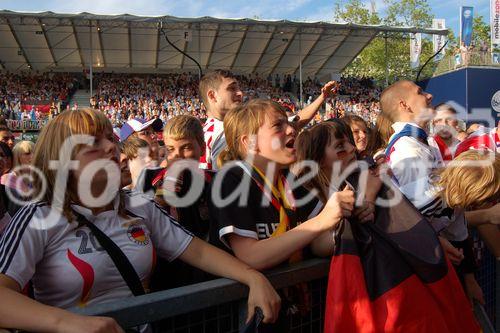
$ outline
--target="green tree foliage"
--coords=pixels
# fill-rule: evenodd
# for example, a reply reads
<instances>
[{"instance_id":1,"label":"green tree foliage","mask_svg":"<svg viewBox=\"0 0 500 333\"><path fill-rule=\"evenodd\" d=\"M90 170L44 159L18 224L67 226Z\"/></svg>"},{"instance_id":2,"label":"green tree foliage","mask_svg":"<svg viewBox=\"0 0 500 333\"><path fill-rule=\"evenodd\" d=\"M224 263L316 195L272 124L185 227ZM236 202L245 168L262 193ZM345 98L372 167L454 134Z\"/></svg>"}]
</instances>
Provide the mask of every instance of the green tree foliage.
<instances>
[{"instance_id":1,"label":"green tree foliage","mask_svg":"<svg viewBox=\"0 0 500 333\"><path fill-rule=\"evenodd\" d=\"M472 41L475 46L478 47L483 43L490 44L490 26L484 22L483 16L480 15L473 18L473 30Z\"/></svg>"},{"instance_id":2,"label":"green tree foliage","mask_svg":"<svg viewBox=\"0 0 500 333\"><path fill-rule=\"evenodd\" d=\"M389 83L399 79L415 79L417 71L410 68L410 36L406 34L387 33L387 58L386 55L385 36L380 34L364 49L344 71L346 75L369 76L380 82L385 82L386 74L386 63L387 61L388 77ZM428 28L432 26L433 16L427 0L384 0L387 6L386 17L380 17L378 13L367 7L362 0L347 0L347 3L336 3L334 11L334 19L351 23L364 24L383 24L393 26L412 26L422 28ZM421 65L433 55L432 36L423 35L422 42ZM430 77L434 71L436 66L433 61L423 71L421 78Z\"/></svg>"},{"instance_id":3,"label":"green tree foliage","mask_svg":"<svg viewBox=\"0 0 500 333\"><path fill-rule=\"evenodd\" d=\"M378 15L377 12L373 12L364 6L363 2L359 0L350 0L348 3L338 2L335 4L334 13L334 19L337 21L343 21L348 23L365 24L373 25L380 24L381 20Z\"/></svg>"}]
</instances>

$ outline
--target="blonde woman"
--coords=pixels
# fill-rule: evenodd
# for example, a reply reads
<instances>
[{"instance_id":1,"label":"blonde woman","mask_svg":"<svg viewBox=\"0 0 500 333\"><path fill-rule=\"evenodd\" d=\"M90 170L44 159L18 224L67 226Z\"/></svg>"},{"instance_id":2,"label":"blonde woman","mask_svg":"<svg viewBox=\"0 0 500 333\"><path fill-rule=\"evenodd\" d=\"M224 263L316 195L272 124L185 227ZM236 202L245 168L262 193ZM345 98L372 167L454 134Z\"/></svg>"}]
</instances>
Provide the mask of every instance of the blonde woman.
<instances>
[{"instance_id":1,"label":"blonde woman","mask_svg":"<svg viewBox=\"0 0 500 333\"><path fill-rule=\"evenodd\" d=\"M23 168L23 166L31 165L31 162L35 144L30 141L19 141L14 147L12 151L13 155L13 170L6 174L2 176L2 184L6 184L4 185L15 189L21 194L28 193L30 188L31 188L31 184L27 183L27 179L20 179L19 176L30 174L30 169L27 167Z\"/></svg>"},{"instance_id":2,"label":"blonde woman","mask_svg":"<svg viewBox=\"0 0 500 333\"><path fill-rule=\"evenodd\" d=\"M326 233L331 235L330 231L336 227L343 217L350 216L354 202L354 192L348 189L335 193L330 197L321 213L317 214L318 199L314 198L300 206L293 205L296 199L305 197L307 191L300 186L291 192L286 190L289 186L288 169L297 159L295 145L296 131L288 121L286 113L280 105L274 101L254 99L227 113L224 120L224 130L228 146L219 156L218 162L221 167L232 160L237 162L225 168L224 177L219 189L222 199L235 191L243 180L249 180L248 199L243 205L237 199L219 208L215 198L211 204L211 217L217 224L219 240L233 251L236 256L253 267L260 270L270 268L295 257L302 257L303 248L318 241L318 237ZM325 237L325 247L330 249L328 255L333 249L332 237Z\"/></svg>"},{"instance_id":3,"label":"blonde woman","mask_svg":"<svg viewBox=\"0 0 500 333\"><path fill-rule=\"evenodd\" d=\"M180 259L209 273L237 280L250 286L248 303L250 316L257 305L263 309L266 321L275 321L279 308L279 297L264 276L226 253L194 237L151 201L138 194L120 191L120 175L118 150L114 141L111 123L101 111L85 109L64 112L49 122L42 130L32 162L42 173L41 177L35 177L34 188L41 200L24 206L8 226L0 240L0 327L15 328L32 332L124 332L113 319L100 317L85 317L63 310L76 306L87 306L130 297L134 294L120 274L106 250L96 240L95 234L103 233L119 247L131 263L142 286L146 289L154 264L155 253L169 260ZM31 279L36 301L23 295L21 290Z\"/></svg>"},{"instance_id":4,"label":"blonde woman","mask_svg":"<svg viewBox=\"0 0 500 333\"><path fill-rule=\"evenodd\" d=\"M224 119L224 131L228 147L219 154L218 161L221 168L212 183L212 200L209 206L211 222L216 225L214 238L221 242L220 246L231 249L235 256L255 269L264 270L285 262L293 263L305 258L311 253L321 256L331 255L333 251L333 239L332 232L344 217L350 216L354 205L354 192L348 188L332 194L324 205L314 195L307 200L308 190L300 186L291 186L295 176L289 172L289 168L297 159L295 146L296 132L293 124L288 122L286 111L277 103L269 100L254 99L228 112ZM284 315L306 313L309 306L309 296L306 286L296 286L285 293L287 306L277 325L269 329L273 332L290 332L289 321ZM242 194L235 198L234 193Z\"/></svg>"},{"instance_id":5,"label":"blonde woman","mask_svg":"<svg viewBox=\"0 0 500 333\"><path fill-rule=\"evenodd\" d=\"M440 173L438 183L441 196L450 208L460 208L466 210L465 215L469 226L475 226L490 250L496 258L500 257L500 165L500 155L474 150L470 150L461 154L449 163ZM463 249L465 259L463 263L456 269L463 282L466 292L470 299L476 299L484 304L483 294L474 276L475 264L472 258L474 257L470 243L463 244L452 242L454 246Z\"/></svg>"},{"instance_id":6,"label":"blonde woman","mask_svg":"<svg viewBox=\"0 0 500 333\"><path fill-rule=\"evenodd\" d=\"M474 150L470 150L461 154L457 157L441 172L438 184L441 188L441 195L450 207L456 207L466 209L466 217L469 225L477 227L479 232L494 255L498 258L500 257L500 233L499 229L500 221L500 155Z\"/></svg>"},{"instance_id":7,"label":"blonde woman","mask_svg":"<svg viewBox=\"0 0 500 333\"><path fill-rule=\"evenodd\" d=\"M14 168L18 166L27 165L31 164L33 154L34 150L35 144L31 141L24 140L19 142L14 146L13 151L13 166Z\"/></svg>"}]
</instances>

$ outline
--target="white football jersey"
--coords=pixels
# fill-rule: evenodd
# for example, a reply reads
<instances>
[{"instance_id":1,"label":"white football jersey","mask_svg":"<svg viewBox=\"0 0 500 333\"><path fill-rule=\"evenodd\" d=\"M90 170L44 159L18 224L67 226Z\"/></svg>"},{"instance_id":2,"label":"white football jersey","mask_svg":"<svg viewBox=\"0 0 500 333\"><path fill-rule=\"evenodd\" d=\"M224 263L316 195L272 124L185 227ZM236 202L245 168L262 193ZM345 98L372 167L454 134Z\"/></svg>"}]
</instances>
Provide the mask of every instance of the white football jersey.
<instances>
[{"instance_id":1,"label":"white football jersey","mask_svg":"<svg viewBox=\"0 0 500 333\"><path fill-rule=\"evenodd\" d=\"M22 288L32 279L35 299L42 303L62 308L91 305L133 296L129 288L108 254L100 245L88 226L79 226L76 221L69 222L66 218L60 215L56 218L50 216L51 207L45 203L30 203L19 210L0 238L0 272L14 279ZM192 240L192 235L182 227L152 201L137 192L122 192L127 217L123 217L118 214L119 197L115 201L115 209L95 215L88 209L77 205L71 207L84 216L117 244L127 257L134 267L146 289L156 260L156 254L171 261L181 255Z\"/></svg>"}]
</instances>

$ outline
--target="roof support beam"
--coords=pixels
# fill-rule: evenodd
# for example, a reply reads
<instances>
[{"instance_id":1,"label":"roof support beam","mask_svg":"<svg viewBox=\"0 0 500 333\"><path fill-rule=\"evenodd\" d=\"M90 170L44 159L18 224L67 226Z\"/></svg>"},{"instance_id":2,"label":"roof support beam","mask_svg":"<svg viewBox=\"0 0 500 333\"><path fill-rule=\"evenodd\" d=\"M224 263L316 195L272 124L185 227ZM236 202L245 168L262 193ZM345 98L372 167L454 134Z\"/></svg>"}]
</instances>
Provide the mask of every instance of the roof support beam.
<instances>
[{"instance_id":1,"label":"roof support beam","mask_svg":"<svg viewBox=\"0 0 500 333\"><path fill-rule=\"evenodd\" d=\"M106 61L105 54L102 41L102 36L103 30L104 29L100 28L100 23L101 22L97 21L97 28L98 40L101 54L102 58L101 65L102 63L102 67L106 67L107 62ZM92 39L92 36L91 37Z\"/></svg>"},{"instance_id":2,"label":"roof support beam","mask_svg":"<svg viewBox=\"0 0 500 333\"><path fill-rule=\"evenodd\" d=\"M279 64L289 48L296 36L297 32L300 29L296 29L291 38L289 39L285 48L279 57L278 60L272 68L269 73L272 74L275 70Z\"/></svg>"},{"instance_id":3,"label":"roof support beam","mask_svg":"<svg viewBox=\"0 0 500 333\"><path fill-rule=\"evenodd\" d=\"M82 50L79 42L77 32L75 27L74 20L71 20L71 23L73 32L75 39L76 44L78 49L81 63L82 68L86 67L85 66L83 58Z\"/></svg>"},{"instance_id":4,"label":"roof support beam","mask_svg":"<svg viewBox=\"0 0 500 333\"><path fill-rule=\"evenodd\" d=\"M343 46L345 42L351 34L352 30L349 30L347 34L344 37L338 46L332 53L332 54L328 57L326 59L316 72L315 72L313 76L316 76L324 67L337 53L339 49Z\"/></svg>"},{"instance_id":5,"label":"roof support beam","mask_svg":"<svg viewBox=\"0 0 500 333\"><path fill-rule=\"evenodd\" d=\"M216 30L215 33L209 53L207 61L205 67L205 69L208 69L214 49L216 42L217 39L219 34L220 25L218 25ZM201 35L201 31L200 29L200 33Z\"/></svg>"},{"instance_id":6,"label":"roof support beam","mask_svg":"<svg viewBox=\"0 0 500 333\"><path fill-rule=\"evenodd\" d=\"M182 69L184 65L185 59L186 58L184 52L185 53L187 48L188 42L186 39L184 42L183 50L182 48L183 51L181 60L180 67Z\"/></svg>"},{"instance_id":7,"label":"roof support beam","mask_svg":"<svg viewBox=\"0 0 500 333\"><path fill-rule=\"evenodd\" d=\"M133 64L132 57L132 52L131 35L131 24L129 21L127 25L128 34L128 38L129 54L129 68L132 68L132 62Z\"/></svg>"},{"instance_id":8,"label":"roof support beam","mask_svg":"<svg viewBox=\"0 0 500 333\"><path fill-rule=\"evenodd\" d=\"M51 55L53 64L56 66L58 65L57 61L54 54L52 45L50 43L48 38L47 37L47 31L45 28L45 24L42 23L39 17L38 20L38 21L40 25L43 35L45 39L46 43Z\"/></svg>"},{"instance_id":9,"label":"roof support beam","mask_svg":"<svg viewBox=\"0 0 500 333\"><path fill-rule=\"evenodd\" d=\"M186 38L184 44L183 49L182 49L184 53L182 55L181 63L180 64L180 68L182 69L184 65L185 59L186 58L184 52L185 53L187 48L188 42ZM189 24L189 26L188 30L190 30L190 32L192 28L192 24ZM192 34L191 35L192 37Z\"/></svg>"},{"instance_id":10,"label":"roof support beam","mask_svg":"<svg viewBox=\"0 0 500 333\"><path fill-rule=\"evenodd\" d=\"M228 55L220 59L215 62L212 62L212 65L216 65L228 59L233 58L232 62L233 60L234 62L234 52L219 52L219 50L214 50L211 52L216 52L220 54L228 54ZM238 44L238 46L241 42L241 38L228 44L223 46L222 48L231 46L235 44Z\"/></svg>"},{"instance_id":11,"label":"roof support beam","mask_svg":"<svg viewBox=\"0 0 500 333\"><path fill-rule=\"evenodd\" d=\"M155 57L154 68L157 69L158 67L158 62L160 49L160 45L161 29L159 26L157 29L157 39L156 44Z\"/></svg>"},{"instance_id":12,"label":"roof support beam","mask_svg":"<svg viewBox=\"0 0 500 333\"><path fill-rule=\"evenodd\" d=\"M158 63L158 65L165 63L179 56L178 55L177 53L175 54L174 55L167 58ZM178 42L181 39L174 41L174 44ZM175 52L179 52L178 51L174 49Z\"/></svg>"},{"instance_id":13,"label":"roof support beam","mask_svg":"<svg viewBox=\"0 0 500 333\"><path fill-rule=\"evenodd\" d=\"M322 30L318 37L309 50L302 58L301 63L302 61L302 67L306 61L306 60L312 53L314 49L318 43L321 39L322 38L324 29L322 29ZM294 73L295 73L299 70L300 66L301 65L297 65L297 66L293 72Z\"/></svg>"},{"instance_id":14,"label":"roof support beam","mask_svg":"<svg viewBox=\"0 0 500 333\"><path fill-rule=\"evenodd\" d=\"M276 30L276 26L274 26L273 31L272 29L271 35L266 43L266 44L256 63L253 68L252 71L253 73L258 68L261 62L263 57L267 50L270 44L274 37L274 33Z\"/></svg>"},{"instance_id":15,"label":"roof support beam","mask_svg":"<svg viewBox=\"0 0 500 333\"><path fill-rule=\"evenodd\" d=\"M30 69L33 67L28 59L24 49L20 42L18 37L16 33L11 24L10 19L7 19L6 22L10 30L10 31L14 38L25 61Z\"/></svg>"},{"instance_id":16,"label":"roof support beam","mask_svg":"<svg viewBox=\"0 0 500 333\"><path fill-rule=\"evenodd\" d=\"M246 38L249 28L247 25L246 28L238 46L237 50L229 68L232 72L235 63L237 59L243 44L246 39Z\"/></svg>"}]
</instances>

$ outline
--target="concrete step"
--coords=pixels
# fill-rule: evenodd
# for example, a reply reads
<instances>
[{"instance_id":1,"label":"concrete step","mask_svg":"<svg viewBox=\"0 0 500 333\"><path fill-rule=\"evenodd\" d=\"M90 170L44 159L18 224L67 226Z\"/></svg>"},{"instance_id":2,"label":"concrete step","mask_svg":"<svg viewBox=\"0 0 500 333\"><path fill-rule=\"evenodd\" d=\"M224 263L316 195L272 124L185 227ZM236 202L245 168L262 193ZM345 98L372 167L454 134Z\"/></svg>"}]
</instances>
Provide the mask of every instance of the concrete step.
<instances>
[{"instance_id":1,"label":"concrete step","mask_svg":"<svg viewBox=\"0 0 500 333\"><path fill-rule=\"evenodd\" d=\"M70 100L70 104L71 108L76 102L79 107L89 107L90 105L90 94L91 93L86 90L82 89L81 90L77 90Z\"/></svg>"}]
</instances>

